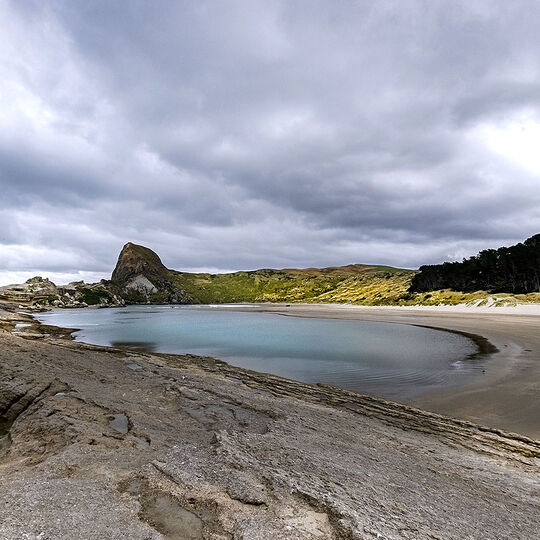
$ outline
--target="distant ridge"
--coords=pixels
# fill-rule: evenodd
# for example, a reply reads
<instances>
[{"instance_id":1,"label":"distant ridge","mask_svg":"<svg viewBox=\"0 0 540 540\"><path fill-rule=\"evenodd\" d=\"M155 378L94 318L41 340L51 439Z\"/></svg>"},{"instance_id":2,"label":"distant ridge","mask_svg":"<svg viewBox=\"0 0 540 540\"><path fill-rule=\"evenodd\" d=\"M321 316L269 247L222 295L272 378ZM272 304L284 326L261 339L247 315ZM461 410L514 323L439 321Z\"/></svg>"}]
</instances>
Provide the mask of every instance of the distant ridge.
<instances>
[{"instance_id":1,"label":"distant ridge","mask_svg":"<svg viewBox=\"0 0 540 540\"><path fill-rule=\"evenodd\" d=\"M354 264L338 267L295 269L263 269L222 274L180 272L166 268L157 254L149 248L129 242L122 248L110 282L111 286L127 303L201 303L286 301L354 301L364 301L376 303L391 303L407 291L413 271L385 266Z\"/></svg>"},{"instance_id":2,"label":"distant ridge","mask_svg":"<svg viewBox=\"0 0 540 540\"><path fill-rule=\"evenodd\" d=\"M123 246L110 279L91 284L77 281L61 287L39 276L29 280L24 284L0 287L0 301L41 309L46 306L64 307L105 306L119 306L127 304L190 304L264 302L342 303L377 306L384 305L437 305L504 306L540 302L540 233L515 246L485 251L460 263L445 263L440 265L422 266L419 271L376 265L353 264L335 267L294 269L264 269L218 274L182 272L168 269L157 254L149 248L129 242Z\"/></svg>"}]
</instances>

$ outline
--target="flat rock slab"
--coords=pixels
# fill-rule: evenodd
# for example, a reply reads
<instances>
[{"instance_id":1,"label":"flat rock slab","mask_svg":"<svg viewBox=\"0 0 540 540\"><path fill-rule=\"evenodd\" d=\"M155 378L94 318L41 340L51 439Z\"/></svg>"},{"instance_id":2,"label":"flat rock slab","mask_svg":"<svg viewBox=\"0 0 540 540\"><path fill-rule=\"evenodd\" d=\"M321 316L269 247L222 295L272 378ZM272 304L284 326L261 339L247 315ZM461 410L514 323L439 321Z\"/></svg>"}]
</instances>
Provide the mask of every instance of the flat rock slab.
<instances>
[{"instance_id":1,"label":"flat rock slab","mask_svg":"<svg viewBox=\"0 0 540 540\"><path fill-rule=\"evenodd\" d=\"M146 539L160 538L249 539L415 539L422 538L534 539L540 529L540 442L325 386L313 386L240 369L199 357L129 352L129 359L144 371L126 369L126 353L51 338L35 341L0 332L0 412L6 444L0 451L0 537L4 539L36 538L65 539L79 538Z\"/></svg>"},{"instance_id":2,"label":"flat rock slab","mask_svg":"<svg viewBox=\"0 0 540 540\"><path fill-rule=\"evenodd\" d=\"M118 414L114 414L109 417L110 418L109 425L112 429L121 434L127 434L129 427L129 422L128 417L124 414L120 413Z\"/></svg>"}]
</instances>

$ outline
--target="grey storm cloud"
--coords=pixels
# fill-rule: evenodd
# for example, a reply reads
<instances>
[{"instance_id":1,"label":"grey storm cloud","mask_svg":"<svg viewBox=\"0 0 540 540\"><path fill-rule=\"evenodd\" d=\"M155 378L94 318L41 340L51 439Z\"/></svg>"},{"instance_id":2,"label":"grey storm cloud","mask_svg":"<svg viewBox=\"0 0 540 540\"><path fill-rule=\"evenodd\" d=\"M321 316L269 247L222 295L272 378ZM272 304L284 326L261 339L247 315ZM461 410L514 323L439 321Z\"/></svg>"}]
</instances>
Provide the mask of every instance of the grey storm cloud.
<instances>
[{"instance_id":1,"label":"grey storm cloud","mask_svg":"<svg viewBox=\"0 0 540 540\"><path fill-rule=\"evenodd\" d=\"M180 269L228 270L263 267L317 266L367 262L409 267L463 257L483 248L516 242L540 231L540 159L534 149L540 144L540 4L534 1L343 1L200 1L196 2L18 1L0 0L0 178L2 201L0 221L0 283L40 273L60 279L107 277L124 242L140 242L156 250L168 266Z\"/></svg>"}]
</instances>

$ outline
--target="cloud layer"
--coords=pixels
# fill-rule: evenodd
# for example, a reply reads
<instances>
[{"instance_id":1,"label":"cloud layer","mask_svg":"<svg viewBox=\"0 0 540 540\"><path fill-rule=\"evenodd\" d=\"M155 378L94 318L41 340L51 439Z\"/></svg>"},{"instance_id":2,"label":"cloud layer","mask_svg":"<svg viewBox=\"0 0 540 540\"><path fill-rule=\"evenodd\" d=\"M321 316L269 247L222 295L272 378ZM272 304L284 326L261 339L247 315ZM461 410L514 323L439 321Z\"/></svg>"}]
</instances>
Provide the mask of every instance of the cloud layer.
<instances>
[{"instance_id":1,"label":"cloud layer","mask_svg":"<svg viewBox=\"0 0 540 540\"><path fill-rule=\"evenodd\" d=\"M540 77L539 4L533 1L457 1L452 3L383 1L211 2L0 1L0 179L2 199L0 222L0 284L39 273L59 279L108 277L121 246L128 240L152 247L171 268L226 270L266 267L318 266L364 262L410 267L462 257L483 248L513 243L540 231Z\"/></svg>"}]
</instances>

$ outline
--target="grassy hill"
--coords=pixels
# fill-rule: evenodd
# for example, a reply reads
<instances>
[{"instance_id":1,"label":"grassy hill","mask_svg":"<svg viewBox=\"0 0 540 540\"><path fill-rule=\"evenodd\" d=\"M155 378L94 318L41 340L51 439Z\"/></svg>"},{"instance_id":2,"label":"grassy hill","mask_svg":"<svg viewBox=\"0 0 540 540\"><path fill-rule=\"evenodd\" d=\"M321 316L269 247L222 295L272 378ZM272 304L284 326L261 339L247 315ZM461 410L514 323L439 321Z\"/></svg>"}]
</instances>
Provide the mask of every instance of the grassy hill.
<instances>
[{"instance_id":1,"label":"grassy hill","mask_svg":"<svg viewBox=\"0 0 540 540\"><path fill-rule=\"evenodd\" d=\"M127 302L227 303L238 302L351 302L371 305L382 304L394 304L407 294L414 271L384 266L376 266L356 264L339 267L296 269L264 269L221 274L195 273L180 272L167 269L156 254L147 248L130 243L124 246L112 276L111 283Z\"/></svg>"},{"instance_id":2,"label":"grassy hill","mask_svg":"<svg viewBox=\"0 0 540 540\"><path fill-rule=\"evenodd\" d=\"M202 302L239 302L243 301L272 302L333 302L340 301L344 302L393 303L408 289L412 275L411 271L359 265L352 265L348 267L300 270L294 269L277 270L267 269L227 274L195 274L177 273L171 277L177 285Z\"/></svg>"},{"instance_id":3,"label":"grassy hill","mask_svg":"<svg viewBox=\"0 0 540 540\"><path fill-rule=\"evenodd\" d=\"M221 274L189 273L167 269L152 250L128 242L121 252L110 283L111 290L129 303L211 303L264 302L349 303L363 305L453 305L460 304L483 305L512 305L531 302L540 303L540 293L521 294L493 293L486 291L463 292L449 289L441 289L425 291L411 291L411 284L419 271L383 266L355 264L339 267L296 269L264 269Z\"/></svg>"},{"instance_id":4,"label":"grassy hill","mask_svg":"<svg viewBox=\"0 0 540 540\"><path fill-rule=\"evenodd\" d=\"M540 291L520 294L494 290L478 290L467 281L463 283L463 292L447 280L463 279L465 272L448 272L464 263L450 263L413 270L385 266L355 264L339 267L294 269L264 269L218 274L181 272L169 269L164 265L157 254L148 248L128 242L122 250L110 280L94 284L78 282L58 287L48 280L38 277L28 280L25 284L0 287L0 301L25 306L43 306L76 307L83 305L119 305L123 303L179 303L184 304L258 302L348 303L362 305L453 305L460 304L496 306L529 303L540 303ZM490 268L506 264L506 276L511 276L508 253L504 252L505 257L494 258L488 251ZM533 264L533 275L540 266ZM470 271L471 267L469 263L464 270ZM525 257L528 265L530 257Z\"/></svg>"}]
</instances>

